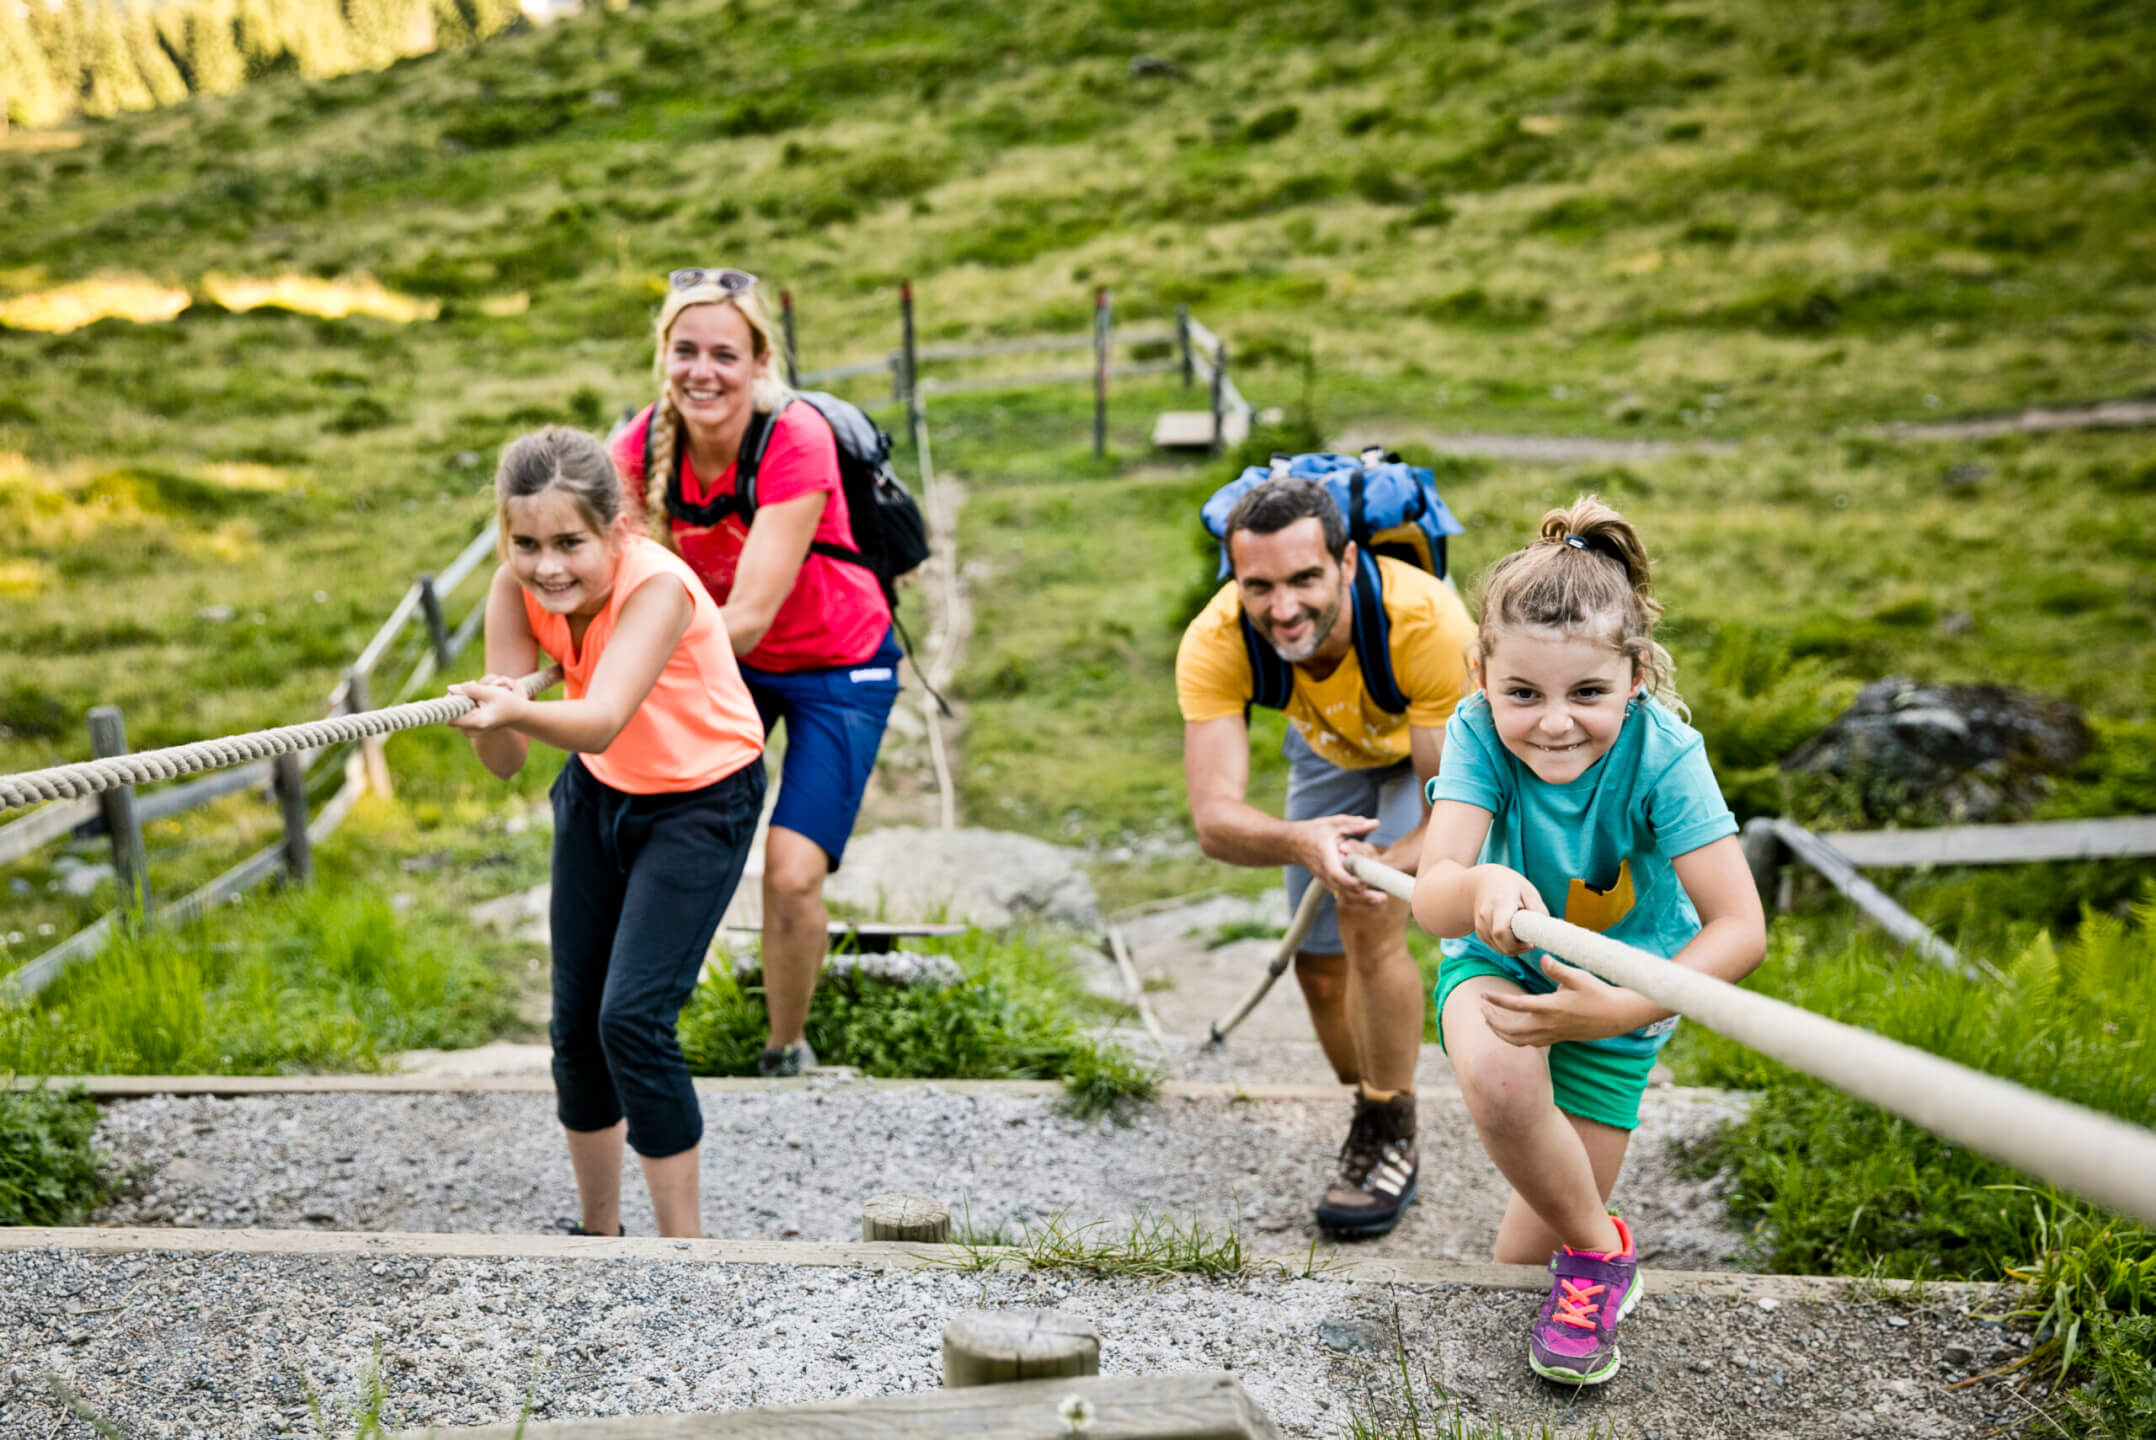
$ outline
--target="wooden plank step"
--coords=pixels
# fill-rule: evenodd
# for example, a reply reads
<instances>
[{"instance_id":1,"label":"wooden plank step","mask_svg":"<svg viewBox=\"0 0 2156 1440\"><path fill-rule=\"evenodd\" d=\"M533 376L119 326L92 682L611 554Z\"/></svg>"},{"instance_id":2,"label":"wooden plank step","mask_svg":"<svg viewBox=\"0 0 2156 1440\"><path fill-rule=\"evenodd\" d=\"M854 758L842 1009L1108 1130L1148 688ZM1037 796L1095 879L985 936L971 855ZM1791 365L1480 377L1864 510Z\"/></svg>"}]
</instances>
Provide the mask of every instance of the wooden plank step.
<instances>
[{"instance_id":1,"label":"wooden plank step","mask_svg":"<svg viewBox=\"0 0 2156 1440\"><path fill-rule=\"evenodd\" d=\"M396 1440L422 1440L430 1435L465 1440L587 1440L927 1440L931 1437L994 1437L998 1440L1062 1440L1073 1435L1113 1436L1120 1440L1277 1440L1281 1433L1232 1374L1202 1373L1098 1376L1008 1383L922 1394L888 1396L710 1414L671 1414L464 1427L439 1427L402 1432ZM1082 1426L1072 1424L1073 1415L1090 1414Z\"/></svg>"}]
</instances>

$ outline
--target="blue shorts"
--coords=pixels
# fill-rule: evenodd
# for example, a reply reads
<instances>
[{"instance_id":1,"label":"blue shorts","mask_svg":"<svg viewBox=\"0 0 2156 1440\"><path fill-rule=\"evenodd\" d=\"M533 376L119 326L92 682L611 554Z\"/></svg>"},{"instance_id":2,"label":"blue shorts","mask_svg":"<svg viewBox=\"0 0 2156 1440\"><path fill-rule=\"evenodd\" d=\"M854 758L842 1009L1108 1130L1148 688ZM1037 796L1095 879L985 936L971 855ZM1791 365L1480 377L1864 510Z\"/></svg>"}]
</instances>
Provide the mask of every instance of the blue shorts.
<instances>
[{"instance_id":1,"label":"blue shorts","mask_svg":"<svg viewBox=\"0 0 2156 1440\"><path fill-rule=\"evenodd\" d=\"M1342 769L1321 758L1291 725L1282 749L1290 765L1284 818L1294 821L1344 814L1379 818L1379 827L1361 838L1380 850L1410 832L1422 821L1421 786L1409 761L1367 769ZM1301 947L1301 954L1324 955L1344 953L1334 900L1328 895ZM1313 878L1302 866L1286 866L1283 871L1291 916Z\"/></svg>"},{"instance_id":2,"label":"blue shorts","mask_svg":"<svg viewBox=\"0 0 2156 1440\"><path fill-rule=\"evenodd\" d=\"M898 669L902 656L894 636L889 631L876 651L858 664L780 673L766 671L744 664L740 668L768 734L784 721L787 742L772 824L809 837L823 849L836 872L857 816L899 686Z\"/></svg>"}]
</instances>

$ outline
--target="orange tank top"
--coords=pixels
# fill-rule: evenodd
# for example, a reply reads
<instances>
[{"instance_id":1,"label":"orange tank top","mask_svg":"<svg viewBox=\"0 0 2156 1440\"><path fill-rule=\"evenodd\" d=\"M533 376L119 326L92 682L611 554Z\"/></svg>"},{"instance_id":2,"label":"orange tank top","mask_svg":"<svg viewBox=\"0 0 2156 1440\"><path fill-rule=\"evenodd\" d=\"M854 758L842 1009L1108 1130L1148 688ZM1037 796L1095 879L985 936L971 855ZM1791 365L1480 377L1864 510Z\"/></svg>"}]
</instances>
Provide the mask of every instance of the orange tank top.
<instances>
[{"instance_id":1,"label":"orange tank top","mask_svg":"<svg viewBox=\"0 0 2156 1440\"><path fill-rule=\"evenodd\" d=\"M646 699L604 752L582 756L590 774L613 789L632 794L680 793L708 786L761 757L764 728L739 670L718 606L687 564L657 543L639 534L625 539L612 588L600 613L590 619L580 648L572 641L567 617L545 612L527 591L522 594L527 619L540 648L564 668L567 698L583 698L627 598L645 581L682 584L694 607L690 625Z\"/></svg>"}]
</instances>

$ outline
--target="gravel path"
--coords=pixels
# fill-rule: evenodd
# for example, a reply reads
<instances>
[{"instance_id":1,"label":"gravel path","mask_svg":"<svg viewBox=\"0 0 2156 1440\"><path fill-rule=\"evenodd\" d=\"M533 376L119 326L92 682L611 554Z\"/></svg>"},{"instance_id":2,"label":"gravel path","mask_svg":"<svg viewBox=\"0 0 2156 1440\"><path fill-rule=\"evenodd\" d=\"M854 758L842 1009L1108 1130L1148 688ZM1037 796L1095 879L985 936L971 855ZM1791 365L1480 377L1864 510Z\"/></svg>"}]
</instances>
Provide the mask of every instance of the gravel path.
<instances>
[{"instance_id":1,"label":"gravel path","mask_svg":"<svg viewBox=\"0 0 2156 1440\"><path fill-rule=\"evenodd\" d=\"M1140 1206L1225 1231L1239 1212L1251 1247L1272 1253L1301 1249L1313 1233L1308 1218L1345 1130L1347 1102L1174 1099L1140 1109L1128 1127L1076 1121L1045 1097L832 1085L824 1088L704 1094L704 1225L711 1236L745 1239L855 1240L861 1201L887 1189L938 1195L983 1233L1062 1214L1068 1223L1123 1222ZM534 1233L575 1212L574 1192L550 1097L541 1093L157 1098L111 1103L103 1111L97 1142L132 1178L96 1219L104 1224ZM1634 1222L1649 1263L1684 1269L1726 1268L1736 1241L1711 1183L1682 1177L1667 1152L1671 1139L1697 1139L1740 1107L1741 1096L1663 1089L1650 1093L1649 1114L1616 1198ZM1424 1157L1420 1199L1396 1232L1357 1251L1431 1259L1486 1260L1506 1189L1473 1139L1456 1091L1432 1088L1421 1100ZM631 1232L654 1233L645 1188L633 1174L623 1187Z\"/></svg>"},{"instance_id":2,"label":"gravel path","mask_svg":"<svg viewBox=\"0 0 2156 1440\"><path fill-rule=\"evenodd\" d=\"M1625 1329L1625 1369L1601 1389L1577 1395L1536 1381L1523 1362L1524 1331L1539 1301L1534 1292L1276 1279L1076 1280L1067 1274L993 1275L614 1261L89 1254L44 1250L0 1254L0 1293L31 1299L0 1312L0 1436L89 1437L88 1427L63 1420L43 1377L57 1374L129 1437L262 1437L315 1430L306 1401L318 1395L333 1435L349 1435L378 1351L390 1427L513 1421L538 1363L536 1415L552 1418L731 1408L932 1389L939 1383L938 1334L953 1314L981 1306L1054 1306L1093 1320L1101 1331L1103 1373L1232 1369L1288 1435L1338 1437L1353 1414L1393 1406L1401 1392L1394 1340L1404 1338L1423 1404L1434 1379L1469 1420L1652 1440L1976 1436L1995 1429L2007 1400L1995 1389L1945 1390L1960 1368L1998 1352L1999 1334L1950 1309L1918 1311L1842 1302L1765 1302L1650 1293Z\"/></svg>"}]
</instances>

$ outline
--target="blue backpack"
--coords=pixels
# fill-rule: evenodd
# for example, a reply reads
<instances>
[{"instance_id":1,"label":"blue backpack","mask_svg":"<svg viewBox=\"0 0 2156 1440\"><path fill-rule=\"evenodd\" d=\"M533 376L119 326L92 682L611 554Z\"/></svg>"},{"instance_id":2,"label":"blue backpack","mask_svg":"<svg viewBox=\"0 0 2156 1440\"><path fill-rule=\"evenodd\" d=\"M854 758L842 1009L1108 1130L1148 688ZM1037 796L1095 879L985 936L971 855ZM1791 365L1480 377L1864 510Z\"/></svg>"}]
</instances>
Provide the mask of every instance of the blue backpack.
<instances>
[{"instance_id":1,"label":"blue backpack","mask_svg":"<svg viewBox=\"0 0 2156 1440\"><path fill-rule=\"evenodd\" d=\"M1465 530L1438 493L1431 469L1404 464L1399 457L1372 446L1357 457L1325 453L1273 456L1269 467L1252 466L1215 492L1202 507L1201 518L1210 534L1221 539L1230 513L1247 491L1274 478L1293 477L1324 484L1345 517L1350 536L1363 556L1399 559L1442 579L1447 575L1446 539ZM1353 596L1355 649L1371 702L1387 713L1403 714L1409 706L1393 674L1389 645L1389 618L1384 606L1380 568L1374 563L1358 565ZM1292 694L1293 670L1244 618L1240 625L1253 678L1253 705L1284 710ZM1218 573L1224 580L1231 572L1224 543Z\"/></svg>"}]
</instances>

